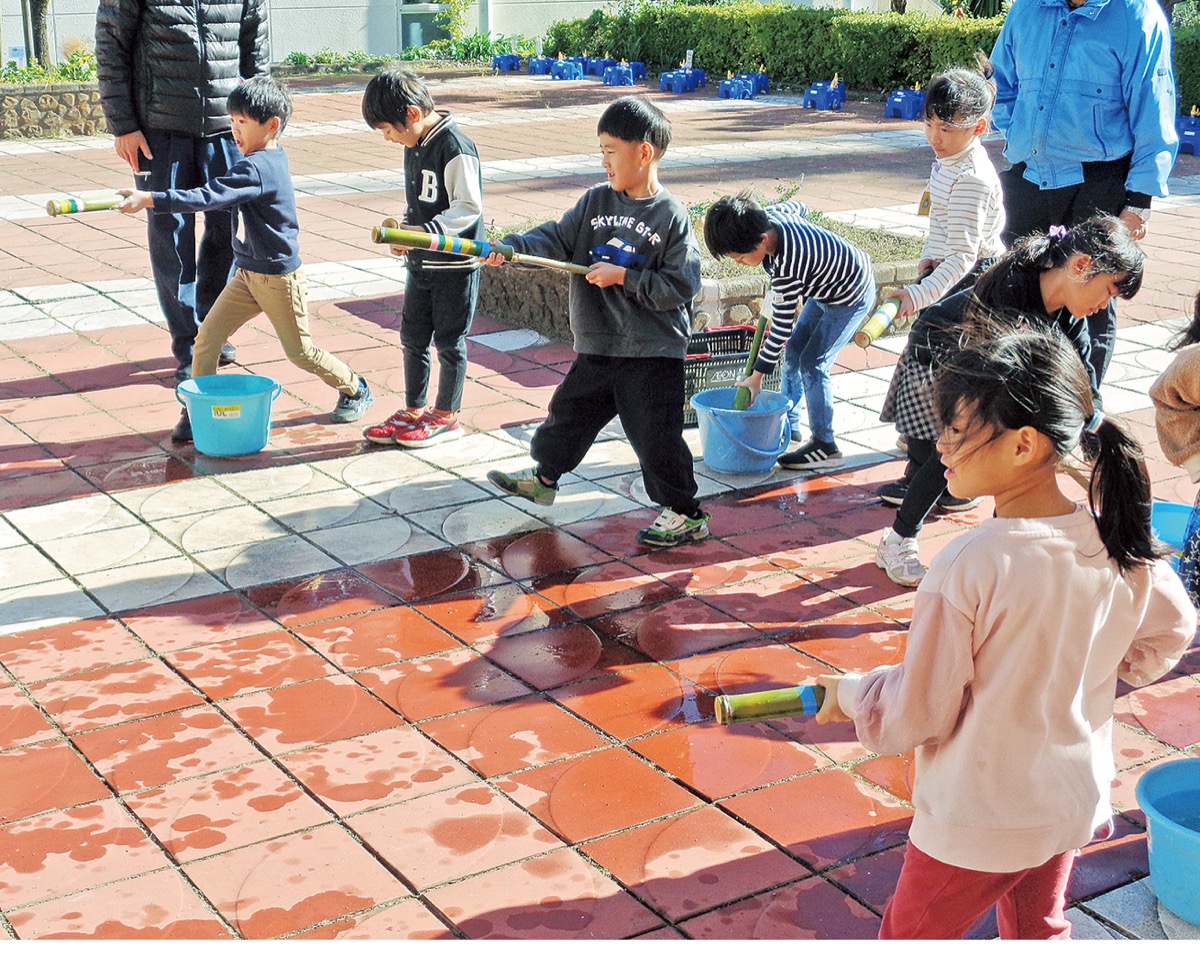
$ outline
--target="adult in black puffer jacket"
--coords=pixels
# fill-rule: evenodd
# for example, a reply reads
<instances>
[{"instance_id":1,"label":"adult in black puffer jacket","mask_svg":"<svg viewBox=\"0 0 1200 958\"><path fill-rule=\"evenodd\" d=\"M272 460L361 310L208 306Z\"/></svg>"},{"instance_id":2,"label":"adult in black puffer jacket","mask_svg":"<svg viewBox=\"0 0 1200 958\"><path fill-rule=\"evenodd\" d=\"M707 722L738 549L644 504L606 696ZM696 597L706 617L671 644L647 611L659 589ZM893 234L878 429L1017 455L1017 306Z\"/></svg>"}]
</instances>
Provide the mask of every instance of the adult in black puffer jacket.
<instances>
[{"instance_id":1,"label":"adult in black puffer jacket","mask_svg":"<svg viewBox=\"0 0 1200 958\"><path fill-rule=\"evenodd\" d=\"M100 0L96 25L96 50L100 95L109 130L116 138L116 152L135 170L149 174L134 181L138 189L154 191L193 189L224 173L240 156L231 134L225 99L241 79L269 71L265 0ZM202 239L197 247L194 215L150 212L148 216L149 252L160 305L172 336L177 382L190 376L191 351L198 327L232 272L232 213L207 212ZM233 358L232 348L227 346L226 362Z\"/></svg>"}]
</instances>

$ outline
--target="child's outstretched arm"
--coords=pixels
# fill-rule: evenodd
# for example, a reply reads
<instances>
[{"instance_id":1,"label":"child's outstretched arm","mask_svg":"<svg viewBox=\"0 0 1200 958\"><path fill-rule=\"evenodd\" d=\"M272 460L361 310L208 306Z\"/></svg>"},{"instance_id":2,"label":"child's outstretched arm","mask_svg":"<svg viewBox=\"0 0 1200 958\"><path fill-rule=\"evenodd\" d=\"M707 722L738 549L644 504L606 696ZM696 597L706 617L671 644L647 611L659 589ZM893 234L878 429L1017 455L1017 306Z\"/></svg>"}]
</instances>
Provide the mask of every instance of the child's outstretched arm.
<instances>
[{"instance_id":1,"label":"child's outstretched arm","mask_svg":"<svg viewBox=\"0 0 1200 958\"><path fill-rule=\"evenodd\" d=\"M195 189L185 190L170 190L151 194L152 200L148 205L165 212L195 212L226 209L257 199L263 192L262 181L256 168L243 160L237 162L224 174ZM128 212L121 205L118 210Z\"/></svg>"},{"instance_id":2,"label":"child's outstretched arm","mask_svg":"<svg viewBox=\"0 0 1200 958\"><path fill-rule=\"evenodd\" d=\"M848 673L836 681L836 697L837 707L855 722L857 736L862 744L879 754L900 754L922 744L946 740L958 723L974 673L972 621L937 592L918 592L904 658L901 665L878 668L864 675ZM831 712L826 720L838 720Z\"/></svg>"},{"instance_id":3,"label":"child's outstretched arm","mask_svg":"<svg viewBox=\"0 0 1200 958\"><path fill-rule=\"evenodd\" d=\"M502 242L513 247L515 251L569 262L577 262L573 258L577 244L577 239L585 221L587 193L557 221L549 221L525 233L504 236ZM488 265L496 265L489 256Z\"/></svg>"}]
</instances>

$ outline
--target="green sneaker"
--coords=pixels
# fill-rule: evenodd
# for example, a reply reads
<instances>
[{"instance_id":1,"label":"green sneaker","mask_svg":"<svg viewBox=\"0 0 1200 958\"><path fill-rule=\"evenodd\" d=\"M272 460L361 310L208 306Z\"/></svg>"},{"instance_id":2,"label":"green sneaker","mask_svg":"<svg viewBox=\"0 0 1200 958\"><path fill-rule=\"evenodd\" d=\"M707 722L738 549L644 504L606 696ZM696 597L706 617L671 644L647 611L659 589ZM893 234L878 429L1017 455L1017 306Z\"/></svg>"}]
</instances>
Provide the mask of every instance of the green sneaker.
<instances>
[{"instance_id":1,"label":"green sneaker","mask_svg":"<svg viewBox=\"0 0 1200 958\"><path fill-rule=\"evenodd\" d=\"M637 541L643 544L660 548L671 547L690 542L698 542L708 538L710 534L707 523L710 516L703 512L699 518L690 518L676 512L670 508L666 508L650 527L640 530L637 534Z\"/></svg>"},{"instance_id":2,"label":"green sneaker","mask_svg":"<svg viewBox=\"0 0 1200 958\"><path fill-rule=\"evenodd\" d=\"M526 469L517 473L509 474L495 470L487 472L487 478L490 483L507 494L519 496L539 505L548 506L555 501L557 486L548 486L541 482L534 469Z\"/></svg>"}]
</instances>

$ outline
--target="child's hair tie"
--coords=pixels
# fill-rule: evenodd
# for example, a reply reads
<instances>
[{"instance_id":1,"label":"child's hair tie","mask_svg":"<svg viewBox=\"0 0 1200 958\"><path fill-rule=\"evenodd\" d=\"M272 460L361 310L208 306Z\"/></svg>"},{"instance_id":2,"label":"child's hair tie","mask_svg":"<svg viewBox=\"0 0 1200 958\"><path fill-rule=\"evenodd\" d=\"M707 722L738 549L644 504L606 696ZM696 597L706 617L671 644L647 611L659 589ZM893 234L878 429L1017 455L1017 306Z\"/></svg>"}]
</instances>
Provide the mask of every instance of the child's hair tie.
<instances>
[{"instance_id":1,"label":"child's hair tie","mask_svg":"<svg viewBox=\"0 0 1200 958\"><path fill-rule=\"evenodd\" d=\"M1095 435L1098 431L1105 419L1104 414L1100 409L1095 409L1084 428L1084 433Z\"/></svg>"},{"instance_id":2,"label":"child's hair tie","mask_svg":"<svg viewBox=\"0 0 1200 958\"><path fill-rule=\"evenodd\" d=\"M1051 240L1060 242L1065 240L1069 234L1068 227L1061 225L1052 225L1047 232Z\"/></svg>"}]
</instances>

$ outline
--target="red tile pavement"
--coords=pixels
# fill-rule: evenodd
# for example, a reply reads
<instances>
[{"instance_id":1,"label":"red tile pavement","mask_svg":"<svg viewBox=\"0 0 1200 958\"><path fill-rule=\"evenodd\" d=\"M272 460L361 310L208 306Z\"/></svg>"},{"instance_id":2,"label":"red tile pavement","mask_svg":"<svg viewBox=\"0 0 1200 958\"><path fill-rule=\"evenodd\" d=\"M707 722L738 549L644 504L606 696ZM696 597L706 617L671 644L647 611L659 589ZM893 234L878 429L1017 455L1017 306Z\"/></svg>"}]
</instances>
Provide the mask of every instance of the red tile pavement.
<instances>
[{"instance_id":1,"label":"red tile pavement","mask_svg":"<svg viewBox=\"0 0 1200 958\"><path fill-rule=\"evenodd\" d=\"M872 756L845 729L794 718L724 729L712 722L714 695L805 681L822 672L898 662L913 599L873 566L871 548L891 515L870 494L897 466L868 464L820 477L788 476L708 500L715 540L667 553L649 553L632 538L652 513L646 509L337 569L0 637L0 931L18 938L707 938L872 938L898 872L911 806L910 759ZM156 491L169 503L179 480L373 456L353 427L327 425L327 395L290 370L261 322L238 334L240 362L285 382L269 449L249 460L214 461L167 442L175 405L162 330L138 326L0 342L0 508ZM1146 834L1133 789L1148 767L1198 752L1196 655L1149 690L1120 689L1115 737L1117 833L1080 857L1070 896L1084 902L1146 876ZM924 183L929 157L917 149L884 154L671 168L663 181L689 203L749 184L770 193L803 174L805 196L820 210L908 203ZM0 221L0 268L11 287L148 276L141 224L107 213L88 217ZM523 115L529 86L476 76L437 88L443 104L500 121L471 127L485 161L593 150L595 113L613 92L591 84L538 88L547 105L586 107L548 127ZM571 352L558 344L504 352L472 344L470 428L479 431L538 420ZM784 106L738 112L672 114L680 147L915 128L879 119L879 104L850 104L840 116ZM380 384L381 410L399 402L396 295L315 304L314 338L345 351ZM1177 319L1194 289L1194 213L1181 206L1155 214L1144 293L1121 310L1123 325ZM373 257L366 229L397 206L394 192L302 197L304 259L312 265ZM366 129L292 139L287 145L297 175L398 167L401 154ZM22 193L124 183L118 159L104 149L55 154L34 179L28 160L0 156L0 173L21 173ZM490 184L488 214L507 226L557 214L596 176ZM1132 413L1160 496L1190 502L1194 486L1157 450L1150 414ZM296 97L297 122L359 120L355 97L329 91ZM926 558L984 514L979 510L931 523L921 549ZM842 368L889 365L894 355L848 353ZM1182 157L1176 175L1200 173L1200 159ZM480 315L475 333L506 328Z\"/></svg>"}]
</instances>

